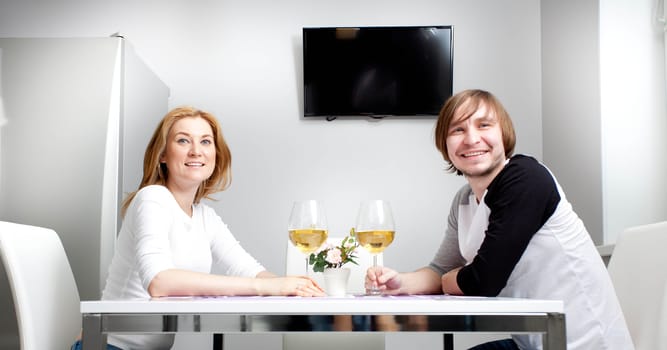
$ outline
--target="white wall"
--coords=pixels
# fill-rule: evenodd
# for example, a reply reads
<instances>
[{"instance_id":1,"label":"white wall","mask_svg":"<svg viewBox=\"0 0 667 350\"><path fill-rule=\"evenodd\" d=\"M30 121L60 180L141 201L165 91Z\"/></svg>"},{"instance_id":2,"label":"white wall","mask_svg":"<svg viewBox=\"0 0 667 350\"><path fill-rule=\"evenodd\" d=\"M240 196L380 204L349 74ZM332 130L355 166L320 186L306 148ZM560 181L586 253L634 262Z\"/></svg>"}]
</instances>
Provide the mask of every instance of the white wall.
<instances>
[{"instance_id":1,"label":"white wall","mask_svg":"<svg viewBox=\"0 0 667 350\"><path fill-rule=\"evenodd\" d=\"M582 219L595 242L599 244L603 243L602 206L602 191L600 99L598 0L542 0L542 58L543 130L544 160L557 177L574 208Z\"/></svg>"},{"instance_id":2,"label":"white wall","mask_svg":"<svg viewBox=\"0 0 667 350\"><path fill-rule=\"evenodd\" d=\"M557 175L575 209L584 221L595 242L599 244L612 244L623 229L632 226L667 220L667 182L664 177L667 172L667 140L664 136L667 131L667 109L665 83L665 48L662 25L656 21L656 0L623 1L619 0L542 0L542 71L544 160Z\"/></svg>"},{"instance_id":3,"label":"white wall","mask_svg":"<svg viewBox=\"0 0 667 350\"><path fill-rule=\"evenodd\" d=\"M440 241L451 198L464 179L444 172L445 165L432 143L433 119L390 119L378 121L363 119L342 119L330 122L302 118L301 27L306 26L351 25L401 25L454 24L454 90L476 87L492 90L503 100L514 118L519 137L518 150L541 158L540 29L539 4L534 1L444 1L440 0L394 1L241 1L95 2L70 0L55 2L4 1L0 7L0 36L106 36L119 30L132 43L138 53L171 89L171 106L190 104L209 110L219 117L233 154L233 184L214 205L240 241L272 271L283 272L285 228L292 200L304 198L317 198L326 202L332 235L345 234L353 223L359 200L366 198L383 198L392 201L398 228L395 244L386 251L385 262L400 269L414 269L427 263Z\"/></svg>"},{"instance_id":4,"label":"white wall","mask_svg":"<svg viewBox=\"0 0 667 350\"><path fill-rule=\"evenodd\" d=\"M604 207L605 242L614 242L619 233L628 227L667 220L667 137L667 111L665 77L665 43L663 28L664 24L657 21L658 16L663 17L657 6L662 1L648 0L637 0L630 2L619 0L601 0L600 5L600 51L602 134L602 159Z\"/></svg>"}]
</instances>

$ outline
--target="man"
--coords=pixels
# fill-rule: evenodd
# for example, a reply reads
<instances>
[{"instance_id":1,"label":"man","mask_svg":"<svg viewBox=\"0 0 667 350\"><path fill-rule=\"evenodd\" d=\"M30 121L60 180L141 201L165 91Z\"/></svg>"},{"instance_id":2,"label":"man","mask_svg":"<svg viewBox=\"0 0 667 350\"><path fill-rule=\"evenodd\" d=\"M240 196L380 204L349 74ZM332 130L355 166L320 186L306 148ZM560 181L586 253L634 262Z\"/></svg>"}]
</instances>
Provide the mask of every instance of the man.
<instances>
[{"instance_id":1,"label":"man","mask_svg":"<svg viewBox=\"0 0 667 350\"><path fill-rule=\"evenodd\" d=\"M449 170L465 177L468 183L455 196L448 219L448 226L440 248L429 265L414 272L401 273L385 267L369 270L366 279L367 288L375 284L386 294L430 294L443 293L455 295L496 296L564 300L568 349L633 349L632 342L607 271L585 227L572 208L556 179L546 167L533 158L514 154L515 134L510 117L500 102L491 93L480 90L465 90L448 99L440 113L435 132L435 144L449 165ZM473 349L541 349L540 336L525 336L480 345Z\"/></svg>"}]
</instances>

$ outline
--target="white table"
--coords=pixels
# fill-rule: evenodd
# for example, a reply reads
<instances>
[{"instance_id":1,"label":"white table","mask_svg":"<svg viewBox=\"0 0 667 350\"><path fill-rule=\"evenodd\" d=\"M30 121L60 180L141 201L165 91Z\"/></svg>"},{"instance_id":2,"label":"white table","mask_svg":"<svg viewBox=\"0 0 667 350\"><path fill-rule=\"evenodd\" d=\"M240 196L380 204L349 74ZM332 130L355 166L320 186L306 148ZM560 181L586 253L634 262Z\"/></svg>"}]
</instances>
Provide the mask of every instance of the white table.
<instances>
[{"instance_id":1,"label":"white table","mask_svg":"<svg viewBox=\"0 0 667 350\"><path fill-rule=\"evenodd\" d=\"M423 331L444 333L467 332L541 333L545 350L566 350L564 307L562 301L505 298L458 297L443 295L426 296L351 296L338 298L262 297L201 297L161 298L148 300L98 301L81 301L81 310L83 317L83 349L105 349L107 333L155 333L200 332L208 333L271 332L283 333L297 331L310 331L309 327L297 328L290 321L293 316L332 315L364 315L372 317L383 315L394 316L399 323L410 316L425 316L426 326L419 329L411 329L402 324L397 331ZM384 330L370 329L371 332Z\"/></svg>"}]
</instances>

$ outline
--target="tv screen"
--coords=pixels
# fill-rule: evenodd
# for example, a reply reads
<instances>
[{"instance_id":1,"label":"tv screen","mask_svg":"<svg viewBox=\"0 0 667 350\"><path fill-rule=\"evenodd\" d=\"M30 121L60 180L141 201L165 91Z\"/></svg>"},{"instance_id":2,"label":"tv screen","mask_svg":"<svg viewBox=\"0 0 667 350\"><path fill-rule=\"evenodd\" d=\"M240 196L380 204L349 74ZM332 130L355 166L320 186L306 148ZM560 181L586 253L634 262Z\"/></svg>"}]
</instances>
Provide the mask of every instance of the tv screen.
<instances>
[{"instance_id":1,"label":"tv screen","mask_svg":"<svg viewBox=\"0 0 667 350\"><path fill-rule=\"evenodd\" d=\"M453 30L451 26L414 26L410 27L329 27L303 28L304 117L369 116L376 117L393 116L436 116L446 99L452 95L453 73L453 59L452 52Z\"/></svg>"}]
</instances>

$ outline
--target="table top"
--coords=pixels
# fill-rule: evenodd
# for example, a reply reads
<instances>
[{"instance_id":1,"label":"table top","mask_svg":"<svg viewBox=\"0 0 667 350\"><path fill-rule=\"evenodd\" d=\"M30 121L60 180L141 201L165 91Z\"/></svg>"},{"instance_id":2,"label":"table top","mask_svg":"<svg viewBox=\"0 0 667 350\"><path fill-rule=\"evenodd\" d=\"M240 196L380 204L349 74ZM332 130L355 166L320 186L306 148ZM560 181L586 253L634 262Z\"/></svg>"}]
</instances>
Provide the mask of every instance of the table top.
<instances>
[{"instance_id":1,"label":"table top","mask_svg":"<svg viewBox=\"0 0 667 350\"><path fill-rule=\"evenodd\" d=\"M344 297L322 297L308 298L302 297L254 296L244 297L240 296L228 297L167 297L150 299L81 301L80 311L84 314L218 314L271 315L326 314L377 315L383 314L402 315L418 314L427 315L456 314L513 314L564 313L563 301L557 300L543 300L495 297L491 298L442 295L423 295L381 296L349 295Z\"/></svg>"}]
</instances>

